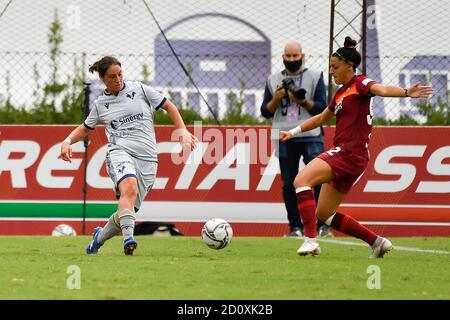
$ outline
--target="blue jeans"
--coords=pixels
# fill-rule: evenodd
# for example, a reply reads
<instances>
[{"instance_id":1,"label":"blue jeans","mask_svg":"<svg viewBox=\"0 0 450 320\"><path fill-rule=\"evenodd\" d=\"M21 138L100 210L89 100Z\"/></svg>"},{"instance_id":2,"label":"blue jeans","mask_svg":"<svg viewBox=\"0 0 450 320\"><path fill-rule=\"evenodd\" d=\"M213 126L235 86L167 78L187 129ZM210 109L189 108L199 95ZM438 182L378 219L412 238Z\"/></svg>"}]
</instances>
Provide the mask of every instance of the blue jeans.
<instances>
[{"instance_id":1,"label":"blue jeans","mask_svg":"<svg viewBox=\"0 0 450 320\"><path fill-rule=\"evenodd\" d=\"M299 228L303 229L303 224L300 217L297 205L297 199L294 186L293 185L295 178L299 171L299 162L302 155L303 157L303 163L307 164L316 157L321 154L324 150L322 142L303 142L292 140L290 140L283 143L279 143L279 161L282 181L283 183L283 197L291 230L295 228ZM316 201L317 202L321 185L314 187ZM323 223L318 219L318 227L320 227Z\"/></svg>"}]
</instances>

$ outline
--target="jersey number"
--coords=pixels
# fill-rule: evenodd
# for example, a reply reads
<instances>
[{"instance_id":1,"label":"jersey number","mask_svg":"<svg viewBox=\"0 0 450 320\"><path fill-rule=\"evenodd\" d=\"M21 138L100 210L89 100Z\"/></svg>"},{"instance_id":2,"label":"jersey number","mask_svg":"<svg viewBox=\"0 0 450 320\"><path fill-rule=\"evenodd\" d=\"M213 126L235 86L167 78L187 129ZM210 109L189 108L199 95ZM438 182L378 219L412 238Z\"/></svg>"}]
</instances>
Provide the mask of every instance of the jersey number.
<instances>
[{"instance_id":1,"label":"jersey number","mask_svg":"<svg viewBox=\"0 0 450 320\"><path fill-rule=\"evenodd\" d=\"M332 149L331 149L326 152L328 155L333 156L334 153L337 153L341 151L341 148L340 147L336 147Z\"/></svg>"}]
</instances>

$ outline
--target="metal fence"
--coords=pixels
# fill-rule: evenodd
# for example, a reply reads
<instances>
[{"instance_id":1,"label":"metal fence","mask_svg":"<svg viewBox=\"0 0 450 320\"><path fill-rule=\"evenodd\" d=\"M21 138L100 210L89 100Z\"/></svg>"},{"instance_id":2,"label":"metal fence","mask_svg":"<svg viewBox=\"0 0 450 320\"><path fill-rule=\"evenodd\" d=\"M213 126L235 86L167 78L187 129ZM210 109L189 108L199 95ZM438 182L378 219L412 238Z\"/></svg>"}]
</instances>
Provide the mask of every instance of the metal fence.
<instances>
[{"instance_id":1,"label":"metal fence","mask_svg":"<svg viewBox=\"0 0 450 320\"><path fill-rule=\"evenodd\" d=\"M31 109L45 99L53 99L55 106L60 109L64 96L82 89L73 79L80 79L94 83L93 92L101 93L101 85L97 86L96 77L87 73L88 65L107 53L116 56L122 62L125 78L144 81L165 93L181 108L190 108L205 117L211 116L208 106L221 118L237 101L241 102L242 112L261 119L259 108L261 104L266 80L270 73L282 71L282 54L285 43L291 40L299 40L306 55L305 64L308 68L323 71L327 81L330 46L335 50L342 45L344 37L348 35L366 41L366 75L385 84L408 86L417 81L432 84L435 92L429 101L434 104L442 103L446 113L448 108L450 61L450 43L448 35L450 28L450 2L438 0L421 1L401 0L344 0L338 1L316 0L287 0L277 3L260 0L231 0L225 1L191 0L156 1L144 0L66 0L62 1L40 0L0 0L0 108L7 102L16 108ZM417 104L408 99L376 99L374 103L376 119L394 120L407 115L422 123L426 121ZM183 65L188 75L183 70L179 62ZM61 87L53 85L67 84Z\"/></svg>"}]
</instances>

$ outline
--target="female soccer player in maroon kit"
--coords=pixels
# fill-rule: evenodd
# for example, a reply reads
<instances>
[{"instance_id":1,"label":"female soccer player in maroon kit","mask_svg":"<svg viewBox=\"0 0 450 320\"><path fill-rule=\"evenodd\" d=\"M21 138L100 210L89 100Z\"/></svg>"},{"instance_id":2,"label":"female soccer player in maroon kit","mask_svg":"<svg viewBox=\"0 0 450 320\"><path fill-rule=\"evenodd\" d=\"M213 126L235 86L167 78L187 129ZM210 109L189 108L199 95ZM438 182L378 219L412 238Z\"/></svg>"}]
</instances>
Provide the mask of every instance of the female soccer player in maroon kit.
<instances>
[{"instance_id":1,"label":"female soccer player in maroon kit","mask_svg":"<svg viewBox=\"0 0 450 320\"><path fill-rule=\"evenodd\" d=\"M330 104L322 113L311 118L289 131L280 131L280 138L281 142L291 139L295 134L313 129L327 122L332 116L336 116L336 128L333 144L333 148L323 153L309 163L296 177L294 184L297 195L297 202L305 230L305 241L298 250L299 255L315 255L320 253L320 248L317 242L316 217L328 225L337 230L367 242L372 248L373 252L370 258L382 258L384 254L392 249L392 244L389 240L379 236L348 215L336 212L339 206L354 183L366 168L368 161L368 147L372 126L372 96L424 98L433 92L430 86L421 86L419 82L407 89L396 86L387 86L379 84L363 75L356 75L356 69L361 61L361 57L356 48L356 41L346 36L344 46L332 54L330 61L330 73L334 78L336 84L341 86L337 91ZM323 183L316 209L313 187Z\"/></svg>"}]
</instances>

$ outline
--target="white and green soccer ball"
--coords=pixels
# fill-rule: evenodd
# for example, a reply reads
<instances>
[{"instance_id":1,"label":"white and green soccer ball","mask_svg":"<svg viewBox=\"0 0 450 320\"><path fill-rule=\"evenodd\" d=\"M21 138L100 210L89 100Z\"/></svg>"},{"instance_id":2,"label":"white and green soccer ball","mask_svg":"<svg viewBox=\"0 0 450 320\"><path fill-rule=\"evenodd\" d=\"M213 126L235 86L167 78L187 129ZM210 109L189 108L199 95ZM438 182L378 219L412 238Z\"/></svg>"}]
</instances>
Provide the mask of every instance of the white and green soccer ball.
<instances>
[{"instance_id":1,"label":"white and green soccer ball","mask_svg":"<svg viewBox=\"0 0 450 320\"><path fill-rule=\"evenodd\" d=\"M215 218L217 219L212 219L207 221L204 225L202 229L201 235L204 243L209 247L213 249L222 249L226 247L231 241L233 236L233 231L231 225L223 219L219 219Z\"/></svg>"},{"instance_id":2,"label":"white and green soccer ball","mask_svg":"<svg viewBox=\"0 0 450 320\"><path fill-rule=\"evenodd\" d=\"M60 224L54 228L52 232L52 236L76 236L76 232L74 228L71 226L67 224Z\"/></svg>"}]
</instances>

